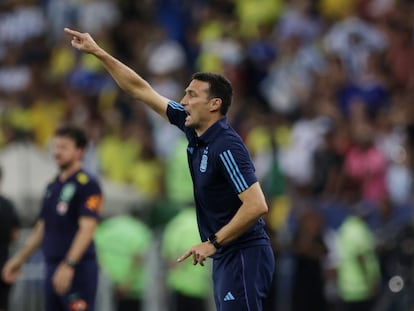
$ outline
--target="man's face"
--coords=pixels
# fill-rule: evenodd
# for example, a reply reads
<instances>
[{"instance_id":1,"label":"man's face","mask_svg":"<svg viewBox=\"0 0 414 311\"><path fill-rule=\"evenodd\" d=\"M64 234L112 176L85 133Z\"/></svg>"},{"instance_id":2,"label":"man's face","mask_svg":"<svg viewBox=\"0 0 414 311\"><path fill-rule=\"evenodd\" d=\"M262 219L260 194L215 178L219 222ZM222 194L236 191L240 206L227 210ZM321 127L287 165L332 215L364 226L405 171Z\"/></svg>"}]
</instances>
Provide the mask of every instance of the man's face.
<instances>
[{"instance_id":1,"label":"man's face","mask_svg":"<svg viewBox=\"0 0 414 311\"><path fill-rule=\"evenodd\" d=\"M185 122L185 126L190 127L197 129L203 128L208 121L210 117L210 113L213 109L211 105L211 99L209 99L209 85L207 82L196 80L192 80L188 87L186 88L185 92L185 96L182 98L181 103L183 105L187 115Z\"/></svg>"},{"instance_id":2,"label":"man's face","mask_svg":"<svg viewBox=\"0 0 414 311\"><path fill-rule=\"evenodd\" d=\"M67 137L62 137L58 136L53 138L53 150L55 161L60 170L64 170L72 166L75 162L80 160L82 155L82 149L76 147L75 142L71 138Z\"/></svg>"}]
</instances>

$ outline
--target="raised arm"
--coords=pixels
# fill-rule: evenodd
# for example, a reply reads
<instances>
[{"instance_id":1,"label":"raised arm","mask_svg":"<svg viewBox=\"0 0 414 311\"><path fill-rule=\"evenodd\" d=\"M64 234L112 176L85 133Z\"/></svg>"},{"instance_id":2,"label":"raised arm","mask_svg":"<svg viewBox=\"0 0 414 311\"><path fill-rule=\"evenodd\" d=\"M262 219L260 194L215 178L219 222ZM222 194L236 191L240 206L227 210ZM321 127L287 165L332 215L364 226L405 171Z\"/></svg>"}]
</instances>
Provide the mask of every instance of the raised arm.
<instances>
[{"instance_id":1,"label":"raised arm","mask_svg":"<svg viewBox=\"0 0 414 311\"><path fill-rule=\"evenodd\" d=\"M100 47L88 33L82 33L65 27L64 31L72 36L71 46L79 50L91 54L98 58L104 67L114 79L120 88L134 98L145 103L146 104L165 119L167 119L166 112L169 99L165 98L154 90L149 83L140 76L133 70L112 56Z\"/></svg>"}]
</instances>

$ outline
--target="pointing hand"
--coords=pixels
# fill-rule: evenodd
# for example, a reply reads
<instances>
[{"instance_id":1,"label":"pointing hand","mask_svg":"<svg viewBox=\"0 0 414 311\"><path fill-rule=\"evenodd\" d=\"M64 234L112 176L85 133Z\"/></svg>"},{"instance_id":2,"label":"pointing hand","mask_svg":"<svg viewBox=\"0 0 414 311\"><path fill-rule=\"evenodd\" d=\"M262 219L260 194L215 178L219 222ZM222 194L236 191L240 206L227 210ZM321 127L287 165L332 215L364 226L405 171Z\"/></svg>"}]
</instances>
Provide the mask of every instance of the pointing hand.
<instances>
[{"instance_id":1,"label":"pointing hand","mask_svg":"<svg viewBox=\"0 0 414 311\"><path fill-rule=\"evenodd\" d=\"M195 265L199 264L204 267L204 262L209 256L213 255L216 251L216 249L211 243L207 242L203 242L203 243L196 245L192 247L180 257L177 260L177 262L181 262L191 256L193 257L193 265Z\"/></svg>"},{"instance_id":2,"label":"pointing hand","mask_svg":"<svg viewBox=\"0 0 414 311\"><path fill-rule=\"evenodd\" d=\"M68 28L64 28L64 31L69 34L73 36L71 43L71 45L75 48L79 50L87 53L96 54L96 52L100 50L100 47L98 45L94 40L89 33L82 33Z\"/></svg>"}]
</instances>

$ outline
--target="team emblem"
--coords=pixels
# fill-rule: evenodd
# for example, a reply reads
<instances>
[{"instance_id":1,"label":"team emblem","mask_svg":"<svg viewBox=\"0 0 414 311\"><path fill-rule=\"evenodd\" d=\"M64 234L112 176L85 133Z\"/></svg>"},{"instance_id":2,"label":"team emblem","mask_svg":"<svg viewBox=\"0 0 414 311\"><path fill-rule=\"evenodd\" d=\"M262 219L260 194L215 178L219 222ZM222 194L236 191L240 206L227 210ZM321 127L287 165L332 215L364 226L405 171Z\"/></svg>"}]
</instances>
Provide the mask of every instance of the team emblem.
<instances>
[{"instance_id":1,"label":"team emblem","mask_svg":"<svg viewBox=\"0 0 414 311\"><path fill-rule=\"evenodd\" d=\"M208 157L208 147L206 147L206 148L203 152L202 158L200 164L200 172L204 173L204 171L205 173L207 169Z\"/></svg>"},{"instance_id":2,"label":"team emblem","mask_svg":"<svg viewBox=\"0 0 414 311\"><path fill-rule=\"evenodd\" d=\"M207 166L208 156L204 154L203 153L202 159L200 165L200 172L204 172L202 173L206 172L207 168Z\"/></svg>"},{"instance_id":3,"label":"team emblem","mask_svg":"<svg viewBox=\"0 0 414 311\"><path fill-rule=\"evenodd\" d=\"M63 188L60 193L60 201L67 202L69 202L72 198L75 192L75 185L72 183L67 183Z\"/></svg>"}]
</instances>

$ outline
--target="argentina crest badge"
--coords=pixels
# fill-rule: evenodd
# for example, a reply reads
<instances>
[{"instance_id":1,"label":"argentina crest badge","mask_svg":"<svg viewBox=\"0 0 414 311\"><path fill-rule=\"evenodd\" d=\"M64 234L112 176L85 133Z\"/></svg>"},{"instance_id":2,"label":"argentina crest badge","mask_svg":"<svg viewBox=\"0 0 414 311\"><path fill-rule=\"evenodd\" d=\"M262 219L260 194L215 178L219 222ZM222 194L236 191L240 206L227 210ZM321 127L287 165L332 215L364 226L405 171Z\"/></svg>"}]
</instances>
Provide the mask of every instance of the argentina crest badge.
<instances>
[{"instance_id":1,"label":"argentina crest badge","mask_svg":"<svg viewBox=\"0 0 414 311\"><path fill-rule=\"evenodd\" d=\"M200 168L199 168L202 173L206 172L207 168L208 160L208 147L206 147L206 148L203 152L203 153L200 164Z\"/></svg>"}]
</instances>

